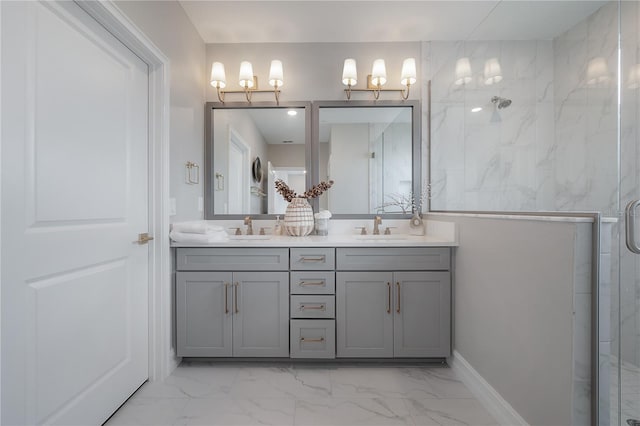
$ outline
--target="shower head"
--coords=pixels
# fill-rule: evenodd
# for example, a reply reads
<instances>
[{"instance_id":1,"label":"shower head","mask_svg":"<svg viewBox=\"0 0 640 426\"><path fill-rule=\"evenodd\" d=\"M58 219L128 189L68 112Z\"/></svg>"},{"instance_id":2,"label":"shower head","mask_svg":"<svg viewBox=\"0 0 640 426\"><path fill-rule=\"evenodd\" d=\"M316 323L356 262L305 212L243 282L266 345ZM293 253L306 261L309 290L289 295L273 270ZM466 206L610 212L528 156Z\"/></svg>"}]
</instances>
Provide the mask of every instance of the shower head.
<instances>
[{"instance_id":1,"label":"shower head","mask_svg":"<svg viewBox=\"0 0 640 426\"><path fill-rule=\"evenodd\" d=\"M493 96L490 101L495 104L497 107L497 109L502 109L506 108L510 106L512 102L512 100L505 98L497 96Z\"/></svg>"}]
</instances>

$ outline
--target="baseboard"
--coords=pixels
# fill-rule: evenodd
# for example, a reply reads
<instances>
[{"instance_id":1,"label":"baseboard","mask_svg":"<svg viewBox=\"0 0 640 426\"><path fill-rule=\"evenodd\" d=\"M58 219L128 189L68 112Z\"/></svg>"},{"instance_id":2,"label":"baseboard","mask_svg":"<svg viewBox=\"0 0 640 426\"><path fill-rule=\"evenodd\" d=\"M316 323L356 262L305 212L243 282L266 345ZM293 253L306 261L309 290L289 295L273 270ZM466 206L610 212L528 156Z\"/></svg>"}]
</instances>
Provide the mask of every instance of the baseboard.
<instances>
[{"instance_id":1,"label":"baseboard","mask_svg":"<svg viewBox=\"0 0 640 426\"><path fill-rule=\"evenodd\" d=\"M511 426L530 426L517 412L458 352L454 350L453 355L449 360L449 364L454 371L458 374L460 378L474 395L485 407L493 417L497 420L500 425Z\"/></svg>"}]
</instances>

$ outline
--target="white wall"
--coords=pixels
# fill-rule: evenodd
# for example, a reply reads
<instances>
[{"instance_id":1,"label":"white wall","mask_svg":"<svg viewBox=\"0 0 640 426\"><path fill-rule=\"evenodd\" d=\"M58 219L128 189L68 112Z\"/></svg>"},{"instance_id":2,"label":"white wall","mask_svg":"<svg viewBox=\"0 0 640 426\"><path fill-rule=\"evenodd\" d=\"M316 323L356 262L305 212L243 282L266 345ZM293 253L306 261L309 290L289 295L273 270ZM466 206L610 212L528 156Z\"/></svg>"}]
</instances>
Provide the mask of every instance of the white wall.
<instances>
[{"instance_id":1,"label":"white wall","mask_svg":"<svg viewBox=\"0 0 640 426\"><path fill-rule=\"evenodd\" d=\"M494 389L531 425L589 425L591 276L591 222L549 221L520 217L514 219L450 214L444 215L428 215L427 220L452 221L457 225L460 245L455 251L454 272L454 317L453 346Z\"/></svg>"},{"instance_id":2,"label":"white wall","mask_svg":"<svg viewBox=\"0 0 640 426\"><path fill-rule=\"evenodd\" d=\"M203 148L204 132L204 92L207 81L205 62L205 44L193 26L179 3L172 1L115 1L116 5L134 22L170 60L171 91L170 92L170 197L176 198L177 213L170 221L178 221L202 218L204 213L198 211L198 197L203 195L204 152ZM185 165L189 160L200 165L200 185L185 184Z\"/></svg>"}]
</instances>

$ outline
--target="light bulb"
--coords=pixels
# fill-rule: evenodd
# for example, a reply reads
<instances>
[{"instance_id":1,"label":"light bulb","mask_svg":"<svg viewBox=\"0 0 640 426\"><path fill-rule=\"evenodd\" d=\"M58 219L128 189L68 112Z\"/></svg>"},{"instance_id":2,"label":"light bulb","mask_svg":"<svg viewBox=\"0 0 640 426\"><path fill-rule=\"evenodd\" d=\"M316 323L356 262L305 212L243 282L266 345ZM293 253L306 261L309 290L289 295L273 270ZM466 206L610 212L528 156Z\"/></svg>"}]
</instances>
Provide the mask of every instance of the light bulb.
<instances>
[{"instance_id":1,"label":"light bulb","mask_svg":"<svg viewBox=\"0 0 640 426\"><path fill-rule=\"evenodd\" d=\"M252 64L247 61L242 61L240 66L239 79L239 83L241 87L246 88L253 88L254 84Z\"/></svg>"},{"instance_id":2,"label":"light bulb","mask_svg":"<svg viewBox=\"0 0 640 426\"><path fill-rule=\"evenodd\" d=\"M343 68L342 81L344 85L348 85L355 86L357 83L357 74L356 63L355 59L349 58L345 59Z\"/></svg>"},{"instance_id":3,"label":"light bulb","mask_svg":"<svg viewBox=\"0 0 640 426\"><path fill-rule=\"evenodd\" d=\"M226 78L224 66L221 62L213 62L211 72L210 84L214 87L221 89L226 88Z\"/></svg>"},{"instance_id":4,"label":"light bulb","mask_svg":"<svg viewBox=\"0 0 640 426\"><path fill-rule=\"evenodd\" d=\"M282 87L283 83L283 66L281 60L272 60L270 69L269 78L269 84L273 87Z\"/></svg>"},{"instance_id":5,"label":"light bulb","mask_svg":"<svg viewBox=\"0 0 640 426\"><path fill-rule=\"evenodd\" d=\"M371 83L375 86L383 86L386 82L386 68L385 64L384 59L376 59L373 64L372 68L372 72Z\"/></svg>"},{"instance_id":6,"label":"light bulb","mask_svg":"<svg viewBox=\"0 0 640 426\"><path fill-rule=\"evenodd\" d=\"M415 58L408 58L403 61L401 76L401 85L407 86L413 84L417 81L416 76L417 75L416 68Z\"/></svg>"}]
</instances>

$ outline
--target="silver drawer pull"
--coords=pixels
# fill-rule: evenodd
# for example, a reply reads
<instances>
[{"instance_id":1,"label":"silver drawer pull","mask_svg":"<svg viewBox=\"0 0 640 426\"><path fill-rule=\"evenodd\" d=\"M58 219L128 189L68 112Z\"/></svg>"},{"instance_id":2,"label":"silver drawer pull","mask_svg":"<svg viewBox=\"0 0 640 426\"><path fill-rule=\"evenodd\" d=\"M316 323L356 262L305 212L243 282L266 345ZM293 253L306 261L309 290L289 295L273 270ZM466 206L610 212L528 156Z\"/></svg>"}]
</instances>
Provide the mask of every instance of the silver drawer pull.
<instances>
[{"instance_id":1,"label":"silver drawer pull","mask_svg":"<svg viewBox=\"0 0 640 426\"><path fill-rule=\"evenodd\" d=\"M312 338L307 338L301 337L300 340L301 342L312 343L320 343L325 341L324 337L316 338L310 339Z\"/></svg>"},{"instance_id":2,"label":"silver drawer pull","mask_svg":"<svg viewBox=\"0 0 640 426\"><path fill-rule=\"evenodd\" d=\"M325 311L326 309L326 305L324 304L319 304L321 305L310 306L304 305L300 305L300 310L320 310Z\"/></svg>"},{"instance_id":3,"label":"silver drawer pull","mask_svg":"<svg viewBox=\"0 0 640 426\"><path fill-rule=\"evenodd\" d=\"M315 257L311 257L301 256L299 261L303 263L306 262L324 262L326 258L327 257L323 255L321 256Z\"/></svg>"},{"instance_id":4,"label":"silver drawer pull","mask_svg":"<svg viewBox=\"0 0 640 426\"><path fill-rule=\"evenodd\" d=\"M325 281L301 281L299 284L299 286L325 286Z\"/></svg>"}]
</instances>

